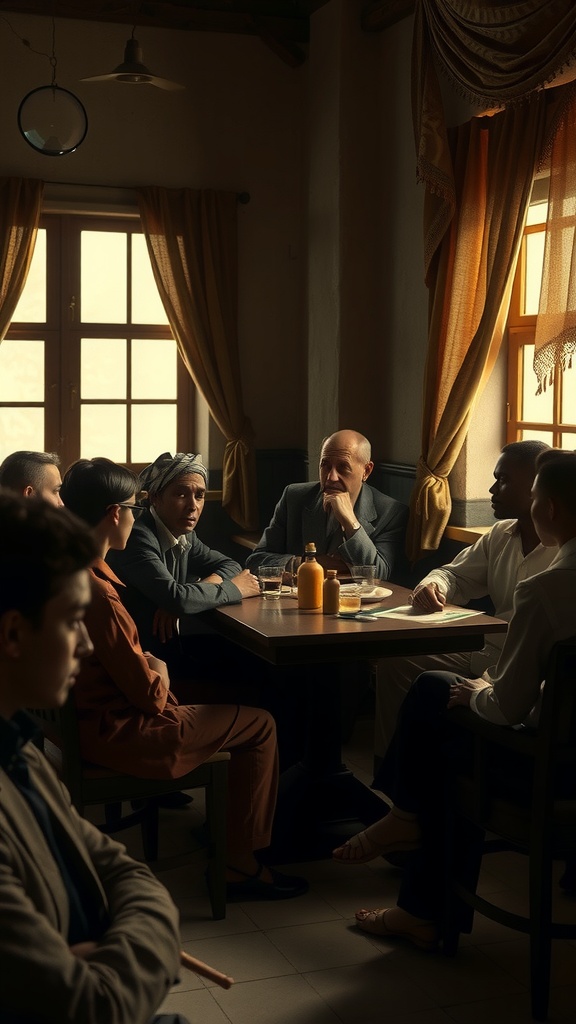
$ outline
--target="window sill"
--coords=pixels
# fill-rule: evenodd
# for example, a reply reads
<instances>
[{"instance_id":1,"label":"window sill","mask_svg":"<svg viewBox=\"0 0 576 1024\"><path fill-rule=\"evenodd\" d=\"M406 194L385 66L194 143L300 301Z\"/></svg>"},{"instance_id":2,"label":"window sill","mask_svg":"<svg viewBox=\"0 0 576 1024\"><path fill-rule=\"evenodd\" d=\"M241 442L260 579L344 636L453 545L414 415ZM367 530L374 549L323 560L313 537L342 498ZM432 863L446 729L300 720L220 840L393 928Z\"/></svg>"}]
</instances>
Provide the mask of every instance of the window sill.
<instances>
[{"instance_id":1,"label":"window sill","mask_svg":"<svg viewBox=\"0 0 576 1024\"><path fill-rule=\"evenodd\" d=\"M461 527L448 525L445 530L444 537L447 539L467 544L473 544L492 529L492 526L475 526Z\"/></svg>"}]
</instances>

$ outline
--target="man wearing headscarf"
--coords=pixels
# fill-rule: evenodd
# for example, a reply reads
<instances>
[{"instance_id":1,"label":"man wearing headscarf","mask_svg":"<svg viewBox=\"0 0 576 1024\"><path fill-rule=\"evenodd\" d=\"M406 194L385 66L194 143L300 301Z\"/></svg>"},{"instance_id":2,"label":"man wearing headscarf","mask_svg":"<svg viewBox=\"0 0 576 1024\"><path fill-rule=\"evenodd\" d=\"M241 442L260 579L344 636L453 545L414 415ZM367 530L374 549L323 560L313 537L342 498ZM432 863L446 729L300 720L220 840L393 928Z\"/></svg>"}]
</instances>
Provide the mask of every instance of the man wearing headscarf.
<instances>
[{"instance_id":1,"label":"man wearing headscarf","mask_svg":"<svg viewBox=\"0 0 576 1024\"><path fill-rule=\"evenodd\" d=\"M207 481L207 472L200 454L166 453L159 456L140 476L141 489L146 493L149 507L135 523L125 551L109 551L107 558L113 570L126 585L125 604L136 623L143 648L166 661L175 676L189 676L188 657L193 659L195 678L209 678L218 675L218 663L222 662L222 642L203 620L200 613L259 594L257 578L225 555L204 545L194 533L204 506Z\"/></svg>"}]
</instances>

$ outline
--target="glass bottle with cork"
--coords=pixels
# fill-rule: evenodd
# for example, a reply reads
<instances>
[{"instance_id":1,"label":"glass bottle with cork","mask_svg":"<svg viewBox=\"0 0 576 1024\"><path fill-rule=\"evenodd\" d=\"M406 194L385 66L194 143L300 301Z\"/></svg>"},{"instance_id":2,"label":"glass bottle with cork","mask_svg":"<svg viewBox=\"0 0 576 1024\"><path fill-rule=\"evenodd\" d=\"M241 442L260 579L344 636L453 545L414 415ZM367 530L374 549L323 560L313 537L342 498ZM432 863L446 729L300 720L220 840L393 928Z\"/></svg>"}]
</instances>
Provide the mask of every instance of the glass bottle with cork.
<instances>
[{"instance_id":1,"label":"glass bottle with cork","mask_svg":"<svg viewBox=\"0 0 576 1024\"><path fill-rule=\"evenodd\" d=\"M324 614L337 614L339 610L340 590L340 584L337 578L337 569L328 569L326 578L323 584L323 601L322 608Z\"/></svg>"},{"instance_id":2,"label":"glass bottle with cork","mask_svg":"<svg viewBox=\"0 0 576 1024\"><path fill-rule=\"evenodd\" d=\"M297 575L298 607L304 610L322 609L322 599L324 576L323 568L316 560L316 548L314 543L308 543L305 547L305 558L299 567Z\"/></svg>"}]
</instances>

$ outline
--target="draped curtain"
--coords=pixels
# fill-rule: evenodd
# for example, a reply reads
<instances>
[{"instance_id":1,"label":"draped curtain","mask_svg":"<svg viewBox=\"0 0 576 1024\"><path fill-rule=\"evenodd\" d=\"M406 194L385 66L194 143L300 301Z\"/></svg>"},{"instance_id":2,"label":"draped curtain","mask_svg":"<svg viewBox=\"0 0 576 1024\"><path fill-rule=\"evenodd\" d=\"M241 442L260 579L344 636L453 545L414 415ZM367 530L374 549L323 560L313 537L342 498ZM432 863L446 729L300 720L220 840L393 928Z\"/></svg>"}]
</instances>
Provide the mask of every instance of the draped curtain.
<instances>
[{"instance_id":1,"label":"draped curtain","mask_svg":"<svg viewBox=\"0 0 576 1024\"><path fill-rule=\"evenodd\" d=\"M425 384L422 447L412 499L408 538L408 555L415 562L422 552L437 548L450 515L451 505L448 477L464 441L476 398L491 371L499 349L508 310L511 285L531 191L535 166L542 142L546 98L542 93L525 108L514 108L492 117L475 118L454 133L454 174L456 211L429 272L431 306Z\"/></svg>"},{"instance_id":2,"label":"draped curtain","mask_svg":"<svg viewBox=\"0 0 576 1024\"><path fill-rule=\"evenodd\" d=\"M572 356L576 348L576 92L562 119L552 144L550 168L550 183L542 282L535 337L534 368L538 383L538 393L549 384L553 384L556 369L564 370L572 365Z\"/></svg>"},{"instance_id":3,"label":"draped curtain","mask_svg":"<svg viewBox=\"0 0 576 1024\"><path fill-rule=\"evenodd\" d=\"M42 181L11 178L0 179L0 342L4 338L10 324L25 283L33 255L41 209L43 186Z\"/></svg>"},{"instance_id":4,"label":"draped curtain","mask_svg":"<svg viewBox=\"0 0 576 1024\"><path fill-rule=\"evenodd\" d=\"M445 0L417 0L412 53L412 99L418 178L425 184L424 237L425 278L430 291L428 350L425 374L422 448L411 505L406 552L412 561L438 546L451 511L448 477L464 442L473 406L492 368L501 341L518 250L533 177L555 115L550 110L566 99L550 101L541 88L576 57L576 9L571 0L529 0L511 5ZM485 107L508 107L491 118L475 119L450 135L446 126L437 67L463 95Z\"/></svg>"},{"instance_id":5,"label":"draped curtain","mask_svg":"<svg viewBox=\"0 0 576 1024\"><path fill-rule=\"evenodd\" d=\"M243 410L237 335L237 276L236 193L148 187L137 190L141 218L156 282L181 356L192 378L206 400L213 418L226 440L223 467L223 504L232 518L244 529L257 529L256 483L252 427Z\"/></svg>"}]
</instances>

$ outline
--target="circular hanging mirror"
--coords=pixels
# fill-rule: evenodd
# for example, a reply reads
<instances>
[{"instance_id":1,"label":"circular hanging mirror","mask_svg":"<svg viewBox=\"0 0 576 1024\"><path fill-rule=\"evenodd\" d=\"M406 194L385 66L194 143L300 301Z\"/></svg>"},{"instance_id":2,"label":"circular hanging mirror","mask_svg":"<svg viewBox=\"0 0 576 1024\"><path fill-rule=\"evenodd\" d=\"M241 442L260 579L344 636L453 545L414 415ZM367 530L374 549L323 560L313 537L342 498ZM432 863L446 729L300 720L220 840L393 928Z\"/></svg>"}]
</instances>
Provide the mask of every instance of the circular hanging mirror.
<instances>
[{"instance_id":1,"label":"circular hanging mirror","mask_svg":"<svg viewBox=\"0 0 576 1024\"><path fill-rule=\"evenodd\" d=\"M36 151L48 156L61 156L74 152L86 136L88 125L85 108L77 97L67 90L55 85L51 85L37 88L28 93L21 102L18 112L18 124L22 136Z\"/></svg>"}]
</instances>

